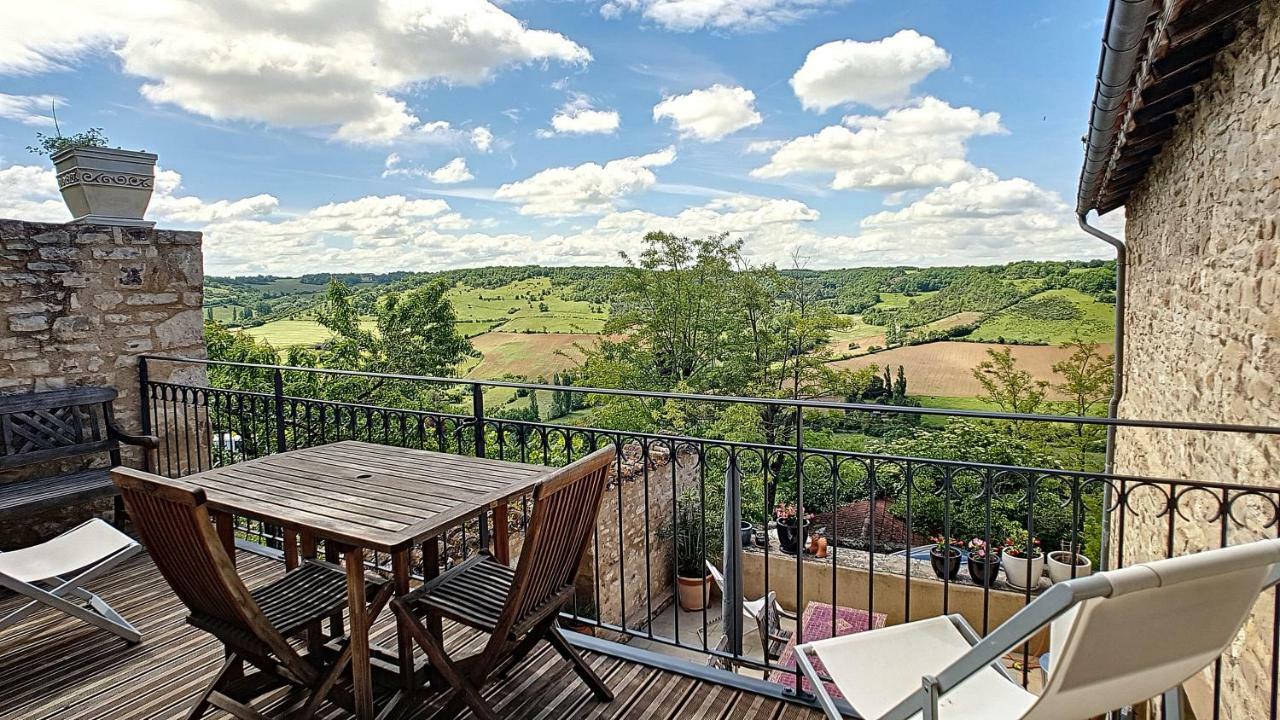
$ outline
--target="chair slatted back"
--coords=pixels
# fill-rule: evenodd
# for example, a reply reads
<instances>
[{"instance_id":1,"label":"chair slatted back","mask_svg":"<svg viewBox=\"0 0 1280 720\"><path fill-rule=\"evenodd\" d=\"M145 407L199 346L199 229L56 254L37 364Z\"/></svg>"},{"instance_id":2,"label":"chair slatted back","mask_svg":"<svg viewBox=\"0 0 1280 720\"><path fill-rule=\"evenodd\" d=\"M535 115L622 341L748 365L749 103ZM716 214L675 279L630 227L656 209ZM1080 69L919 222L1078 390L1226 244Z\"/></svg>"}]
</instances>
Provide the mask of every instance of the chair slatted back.
<instances>
[{"instance_id":1,"label":"chair slatted back","mask_svg":"<svg viewBox=\"0 0 1280 720\"><path fill-rule=\"evenodd\" d=\"M115 468L112 477L122 496L130 517L154 563L174 591L194 615L214 620L232 630L257 639L286 661L291 659L287 641L272 628L236 572L216 533L205 505L206 499L202 489L181 481L126 468Z\"/></svg>"},{"instance_id":2,"label":"chair slatted back","mask_svg":"<svg viewBox=\"0 0 1280 720\"><path fill-rule=\"evenodd\" d=\"M1053 622L1051 636L1053 660L1045 688L1025 718L1043 720L1067 717L1090 717L1151 698L1195 675L1229 648L1259 599L1259 595L1280 560L1280 540L1267 540L1142 564L1102 574L1113 588L1110 595L1083 600Z\"/></svg>"},{"instance_id":3,"label":"chair slatted back","mask_svg":"<svg viewBox=\"0 0 1280 720\"><path fill-rule=\"evenodd\" d=\"M571 587L595 528L597 516L611 467L617 456L615 447L610 445L556 471L535 488L533 517L517 565L513 588L499 624L507 629L520 626L533 617L543 615L551 602Z\"/></svg>"},{"instance_id":4,"label":"chair slatted back","mask_svg":"<svg viewBox=\"0 0 1280 720\"><path fill-rule=\"evenodd\" d=\"M80 387L0 397L0 470L18 467L91 453L115 450L118 446L106 427L116 391L105 387Z\"/></svg>"}]
</instances>

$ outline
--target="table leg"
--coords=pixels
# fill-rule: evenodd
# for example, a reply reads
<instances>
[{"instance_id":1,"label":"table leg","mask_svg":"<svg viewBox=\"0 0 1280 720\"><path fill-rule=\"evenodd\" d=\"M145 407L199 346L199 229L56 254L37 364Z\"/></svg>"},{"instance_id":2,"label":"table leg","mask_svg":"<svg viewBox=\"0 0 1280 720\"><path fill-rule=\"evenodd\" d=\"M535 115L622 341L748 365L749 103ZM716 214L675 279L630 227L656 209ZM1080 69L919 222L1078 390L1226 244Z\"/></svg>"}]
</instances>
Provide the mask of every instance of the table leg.
<instances>
[{"instance_id":1,"label":"table leg","mask_svg":"<svg viewBox=\"0 0 1280 720\"><path fill-rule=\"evenodd\" d=\"M397 647L402 688L407 692L411 692L415 687L414 643L408 629L397 614ZM410 590L410 565L409 550L405 549L392 554L392 570L396 596L406 596Z\"/></svg>"},{"instance_id":2,"label":"table leg","mask_svg":"<svg viewBox=\"0 0 1280 720\"><path fill-rule=\"evenodd\" d=\"M330 636L335 638L343 636L344 632L342 612L338 612L331 616L329 622L329 630ZM340 553L337 544L331 540L326 540L324 550L326 562L337 565L340 561Z\"/></svg>"},{"instance_id":3,"label":"table leg","mask_svg":"<svg viewBox=\"0 0 1280 720\"><path fill-rule=\"evenodd\" d=\"M295 532L287 528L282 528L284 558L286 570L291 570L297 568L299 564L299 559L298 537Z\"/></svg>"},{"instance_id":4,"label":"table leg","mask_svg":"<svg viewBox=\"0 0 1280 720\"><path fill-rule=\"evenodd\" d=\"M510 547L508 523L509 519L509 512L508 505L504 503L493 508L494 531L493 535L494 551L494 558L504 565L510 565Z\"/></svg>"},{"instance_id":5,"label":"table leg","mask_svg":"<svg viewBox=\"0 0 1280 720\"><path fill-rule=\"evenodd\" d=\"M368 611L365 594L365 571L362 551L358 548L346 548L345 560L349 611L351 654L351 668L355 716L361 720L374 720L374 711Z\"/></svg>"},{"instance_id":6,"label":"table leg","mask_svg":"<svg viewBox=\"0 0 1280 720\"><path fill-rule=\"evenodd\" d=\"M440 538L430 538L422 543L423 569L424 582L427 582L439 576L440 552ZM443 638L443 629L442 622L438 616L430 616L427 620L426 624L428 632L435 638L439 640ZM439 690L444 688L443 680L439 675L435 667L429 667L428 672L431 688Z\"/></svg>"},{"instance_id":7,"label":"table leg","mask_svg":"<svg viewBox=\"0 0 1280 720\"><path fill-rule=\"evenodd\" d=\"M231 514L223 512L211 512L217 535L232 566L236 565L236 556L234 519ZM227 674L228 679L235 679L243 676L244 668L242 660L229 668ZM229 648L224 648L224 653L229 656L231 652Z\"/></svg>"},{"instance_id":8,"label":"table leg","mask_svg":"<svg viewBox=\"0 0 1280 720\"><path fill-rule=\"evenodd\" d=\"M309 624L306 631L308 650L312 653L318 653L324 643L321 622L317 620ZM301 558L306 559L316 559L318 550L317 543L313 534L304 531L299 534Z\"/></svg>"},{"instance_id":9,"label":"table leg","mask_svg":"<svg viewBox=\"0 0 1280 720\"><path fill-rule=\"evenodd\" d=\"M218 537L233 567L236 565L236 554L234 528L234 522L233 518L229 513L221 512L211 512Z\"/></svg>"}]
</instances>

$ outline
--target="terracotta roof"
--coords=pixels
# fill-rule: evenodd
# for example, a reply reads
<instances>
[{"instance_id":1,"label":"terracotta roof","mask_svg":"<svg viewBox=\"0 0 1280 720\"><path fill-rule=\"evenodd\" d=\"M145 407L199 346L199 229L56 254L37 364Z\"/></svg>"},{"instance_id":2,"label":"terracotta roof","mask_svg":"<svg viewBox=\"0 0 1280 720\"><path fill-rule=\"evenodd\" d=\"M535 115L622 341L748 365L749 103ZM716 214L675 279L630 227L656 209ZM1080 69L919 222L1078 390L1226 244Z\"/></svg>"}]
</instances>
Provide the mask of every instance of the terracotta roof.
<instances>
[{"instance_id":1,"label":"terracotta roof","mask_svg":"<svg viewBox=\"0 0 1280 720\"><path fill-rule=\"evenodd\" d=\"M874 538L877 548L898 550L923 544L928 541L917 533L912 533L903 520L892 514L889 508L890 501L882 498L876 501L873 513L869 512L870 502L863 500L841 506L833 513L820 513L815 515L812 526L816 528L825 528L826 537L843 545L866 547L870 542L874 524Z\"/></svg>"},{"instance_id":2,"label":"terracotta roof","mask_svg":"<svg viewBox=\"0 0 1280 720\"><path fill-rule=\"evenodd\" d=\"M1096 172L1082 172L1077 210L1083 214L1094 209L1103 214L1124 205L1135 186L1139 184L1179 122L1179 111L1194 100L1197 84L1210 76L1216 55L1236 37L1239 23L1248 19L1259 0L1155 0L1147 20L1134 71L1114 119L1115 135L1110 147L1098 150L1107 155L1107 160ZM1117 88L1106 88L1099 82L1094 99L1095 107L1114 98ZM1108 27L1104 29L1104 58L1107 52ZM1112 0L1113 13L1115 6L1133 0Z\"/></svg>"}]
</instances>

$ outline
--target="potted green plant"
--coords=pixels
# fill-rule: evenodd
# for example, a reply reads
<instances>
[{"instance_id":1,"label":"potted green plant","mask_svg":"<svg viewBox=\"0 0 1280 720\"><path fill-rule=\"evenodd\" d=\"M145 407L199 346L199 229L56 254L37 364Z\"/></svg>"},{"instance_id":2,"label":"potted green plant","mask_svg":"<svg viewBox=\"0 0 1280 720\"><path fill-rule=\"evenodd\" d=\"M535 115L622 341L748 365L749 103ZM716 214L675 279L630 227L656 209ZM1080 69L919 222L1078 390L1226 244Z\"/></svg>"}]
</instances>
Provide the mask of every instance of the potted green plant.
<instances>
[{"instance_id":1,"label":"potted green plant","mask_svg":"<svg viewBox=\"0 0 1280 720\"><path fill-rule=\"evenodd\" d=\"M53 135L36 133L36 145L27 147L30 152L49 156L54 165L60 192L75 222L147 227L155 224L142 220L153 192L156 154L107 147L108 140L99 127L66 136L62 134L55 115L55 131Z\"/></svg>"},{"instance_id":2,"label":"potted green plant","mask_svg":"<svg viewBox=\"0 0 1280 720\"><path fill-rule=\"evenodd\" d=\"M972 538L968 544L968 556L967 563L971 579L976 583L985 587L991 587L999 576L1001 565L1001 558L998 552L993 551L985 540L981 538Z\"/></svg>"},{"instance_id":3,"label":"potted green plant","mask_svg":"<svg viewBox=\"0 0 1280 720\"><path fill-rule=\"evenodd\" d=\"M1001 558L1007 581L1010 585L1020 590L1033 589L1037 587L1044 568L1044 556L1040 549L1040 541L1035 538L1029 538L1026 530L1018 529L1005 542Z\"/></svg>"},{"instance_id":4,"label":"potted green plant","mask_svg":"<svg viewBox=\"0 0 1280 720\"><path fill-rule=\"evenodd\" d=\"M775 508L774 513L780 548L785 552L792 554L797 554L803 541L807 536L807 531L812 520L812 514L806 513L803 518L799 517L795 505L788 503L782 503Z\"/></svg>"},{"instance_id":5,"label":"potted green plant","mask_svg":"<svg viewBox=\"0 0 1280 720\"><path fill-rule=\"evenodd\" d=\"M674 541L677 582L677 599L681 608L687 611L702 610L709 602L711 578L705 564L707 560L718 561L720 542L719 518L715 508L703 507L697 495L685 492L677 498L674 518L663 530L661 535Z\"/></svg>"},{"instance_id":6,"label":"potted green plant","mask_svg":"<svg viewBox=\"0 0 1280 720\"><path fill-rule=\"evenodd\" d=\"M932 568L939 579L945 579L956 580L961 566L961 549L962 541L953 538L949 539L942 536L934 536L933 545L930 549L930 559Z\"/></svg>"}]
</instances>

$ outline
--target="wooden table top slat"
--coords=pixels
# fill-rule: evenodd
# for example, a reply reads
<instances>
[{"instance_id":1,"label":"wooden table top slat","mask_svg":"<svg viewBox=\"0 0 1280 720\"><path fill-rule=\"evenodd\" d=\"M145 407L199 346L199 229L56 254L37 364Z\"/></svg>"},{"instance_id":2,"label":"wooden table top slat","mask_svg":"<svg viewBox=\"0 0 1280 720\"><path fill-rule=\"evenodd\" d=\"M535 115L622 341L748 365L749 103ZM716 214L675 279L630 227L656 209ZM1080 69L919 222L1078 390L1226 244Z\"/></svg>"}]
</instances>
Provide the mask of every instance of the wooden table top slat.
<instances>
[{"instance_id":1,"label":"wooden table top slat","mask_svg":"<svg viewBox=\"0 0 1280 720\"><path fill-rule=\"evenodd\" d=\"M434 536L467 517L515 499L529 492L551 469L546 467L353 441L340 442L282 453L190 475L186 480L205 489L211 509L256 518L349 545L389 552L400 550Z\"/></svg>"}]
</instances>

